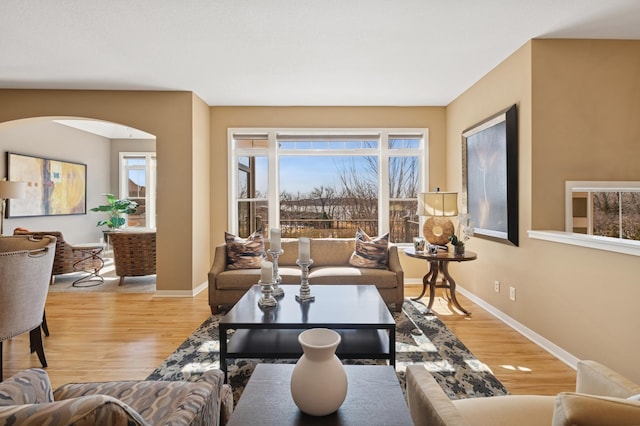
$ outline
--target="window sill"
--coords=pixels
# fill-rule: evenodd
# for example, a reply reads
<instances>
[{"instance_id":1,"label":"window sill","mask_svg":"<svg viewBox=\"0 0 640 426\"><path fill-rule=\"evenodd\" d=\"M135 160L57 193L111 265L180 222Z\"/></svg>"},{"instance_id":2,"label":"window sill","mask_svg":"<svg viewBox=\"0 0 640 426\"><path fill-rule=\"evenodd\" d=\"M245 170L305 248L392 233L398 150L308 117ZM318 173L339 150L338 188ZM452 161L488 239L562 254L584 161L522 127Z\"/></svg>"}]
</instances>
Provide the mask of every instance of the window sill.
<instances>
[{"instance_id":1,"label":"window sill","mask_svg":"<svg viewBox=\"0 0 640 426\"><path fill-rule=\"evenodd\" d=\"M528 230L529 238L554 242L590 248L636 256L640 256L640 241L619 239L558 231L546 231Z\"/></svg>"}]
</instances>

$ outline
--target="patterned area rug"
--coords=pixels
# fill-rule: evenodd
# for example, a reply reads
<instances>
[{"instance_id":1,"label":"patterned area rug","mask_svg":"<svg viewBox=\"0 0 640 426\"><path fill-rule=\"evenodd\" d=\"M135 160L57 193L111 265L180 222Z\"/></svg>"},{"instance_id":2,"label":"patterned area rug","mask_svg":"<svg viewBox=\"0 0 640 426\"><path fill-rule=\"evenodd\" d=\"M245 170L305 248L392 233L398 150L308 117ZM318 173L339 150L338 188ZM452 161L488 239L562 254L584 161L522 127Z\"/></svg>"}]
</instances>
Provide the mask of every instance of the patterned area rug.
<instances>
[{"instance_id":1,"label":"patterned area rug","mask_svg":"<svg viewBox=\"0 0 640 426\"><path fill-rule=\"evenodd\" d=\"M509 394L507 390L492 373L489 368L475 357L459 339L433 314L425 314L426 308L423 304L406 299L402 311L393 313L396 323L396 370L403 392L405 388L405 371L407 365L422 364L430 371L451 399L492 396ZM219 345L218 322L223 314L210 316L190 337L149 376L146 380L195 380L204 371L214 368L219 368ZM228 362L228 381L233 388L234 400L237 402L257 362L295 363L297 360L272 360L236 359ZM345 360L345 364L376 364L375 360Z\"/></svg>"}]
</instances>

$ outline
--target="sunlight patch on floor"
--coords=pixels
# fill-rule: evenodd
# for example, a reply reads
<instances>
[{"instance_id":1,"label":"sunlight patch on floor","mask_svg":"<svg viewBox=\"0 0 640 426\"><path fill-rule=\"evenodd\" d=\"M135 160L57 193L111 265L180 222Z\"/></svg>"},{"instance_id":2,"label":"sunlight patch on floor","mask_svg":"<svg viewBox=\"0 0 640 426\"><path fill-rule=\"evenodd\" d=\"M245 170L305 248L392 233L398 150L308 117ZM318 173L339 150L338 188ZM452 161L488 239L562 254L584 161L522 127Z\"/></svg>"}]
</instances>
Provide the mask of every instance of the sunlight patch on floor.
<instances>
[{"instance_id":1,"label":"sunlight patch on floor","mask_svg":"<svg viewBox=\"0 0 640 426\"><path fill-rule=\"evenodd\" d=\"M187 364L180 370L183 374L184 378L188 380L191 375L197 374L199 375L204 372L209 370L216 369L220 369L220 364L218 360L213 362L197 362Z\"/></svg>"},{"instance_id":2,"label":"sunlight patch on floor","mask_svg":"<svg viewBox=\"0 0 640 426\"><path fill-rule=\"evenodd\" d=\"M458 310L447 297L437 295L434 300L432 308L433 313L439 316L465 315L463 311ZM429 300L429 296L427 295L416 302L423 304L425 307L428 306Z\"/></svg>"},{"instance_id":3,"label":"sunlight patch on floor","mask_svg":"<svg viewBox=\"0 0 640 426\"><path fill-rule=\"evenodd\" d=\"M215 340L209 340L204 342L197 348L197 352L203 353L220 352L220 348L219 341Z\"/></svg>"},{"instance_id":4,"label":"sunlight patch on floor","mask_svg":"<svg viewBox=\"0 0 640 426\"><path fill-rule=\"evenodd\" d=\"M507 370L515 371L528 372L532 372L532 369L531 369L527 367L520 366L506 365L500 365L501 368L503 368Z\"/></svg>"},{"instance_id":5,"label":"sunlight patch on floor","mask_svg":"<svg viewBox=\"0 0 640 426\"><path fill-rule=\"evenodd\" d=\"M437 348L428 338L423 335L417 336L412 336L414 340L414 344L400 342L396 342L396 353L408 353L433 352L433 353L437 352Z\"/></svg>"},{"instance_id":6,"label":"sunlight patch on floor","mask_svg":"<svg viewBox=\"0 0 640 426\"><path fill-rule=\"evenodd\" d=\"M492 370L489 367L489 366L476 359L467 359L469 360L465 360L465 362L473 371L480 372L489 372L493 374Z\"/></svg>"},{"instance_id":7,"label":"sunlight patch on floor","mask_svg":"<svg viewBox=\"0 0 640 426\"><path fill-rule=\"evenodd\" d=\"M437 361L425 362L422 364L427 371L432 372L445 372L452 373L456 371L456 368L452 364L445 360L440 360L442 361Z\"/></svg>"}]
</instances>

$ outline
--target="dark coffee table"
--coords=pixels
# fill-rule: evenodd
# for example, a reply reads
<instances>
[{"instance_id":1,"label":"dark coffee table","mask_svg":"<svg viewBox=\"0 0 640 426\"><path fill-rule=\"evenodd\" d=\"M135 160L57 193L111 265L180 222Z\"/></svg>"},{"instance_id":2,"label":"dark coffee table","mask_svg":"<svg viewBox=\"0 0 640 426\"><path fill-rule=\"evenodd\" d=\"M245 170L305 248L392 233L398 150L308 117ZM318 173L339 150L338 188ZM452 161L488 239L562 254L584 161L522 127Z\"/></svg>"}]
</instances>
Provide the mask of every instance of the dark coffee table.
<instances>
[{"instance_id":1,"label":"dark coffee table","mask_svg":"<svg viewBox=\"0 0 640 426\"><path fill-rule=\"evenodd\" d=\"M273 308L264 309L259 307L257 301L262 295L260 286L254 284L219 323L220 337L220 367L224 371L226 380L228 358L259 358L278 359L299 358L302 354L302 349L297 339L302 330L312 328L330 328L340 333L342 340L336 351L336 355L342 359L387 359L391 365L395 365L395 320L374 285L311 285L311 292L316 301L301 303L295 300L295 296L299 291L299 285L281 285L286 295L278 299L278 305ZM236 330L230 337L228 333L231 329Z\"/></svg>"},{"instance_id":2,"label":"dark coffee table","mask_svg":"<svg viewBox=\"0 0 640 426\"><path fill-rule=\"evenodd\" d=\"M408 408L402 393L394 368L390 366L375 366L349 365L345 366L348 380L348 389L345 401L336 412L327 416L317 417L307 415L301 412L293 401L290 390L290 379L294 366L290 364L258 364L245 388L227 426L278 425L288 426L293 425L390 426L413 425Z\"/></svg>"}]
</instances>

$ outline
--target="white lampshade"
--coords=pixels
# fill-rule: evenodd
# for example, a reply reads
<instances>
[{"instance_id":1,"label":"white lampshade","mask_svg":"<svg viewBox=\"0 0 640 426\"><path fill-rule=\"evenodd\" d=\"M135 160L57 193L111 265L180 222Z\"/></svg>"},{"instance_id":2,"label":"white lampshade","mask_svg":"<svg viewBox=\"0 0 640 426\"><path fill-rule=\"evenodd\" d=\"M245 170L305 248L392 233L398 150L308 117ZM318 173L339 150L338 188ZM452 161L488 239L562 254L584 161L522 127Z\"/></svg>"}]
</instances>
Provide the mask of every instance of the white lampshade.
<instances>
[{"instance_id":1,"label":"white lampshade","mask_svg":"<svg viewBox=\"0 0 640 426\"><path fill-rule=\"evenodd\" d=\"M0 183L0 199L11 199L24 198L26 193L26 182L10 181L2 180Z\"/></svg>"},{"instance_id":2,"label":"white lampshade","mask_svg":"<svg viewBox=\"0 0 640 426\"><path fill-rule=\"evenodd\" d=\"M457 216L458 212L457 203L457 192L429 192L419 194L418 199L418 209L417 214L421 216L444 216L448 217Z\"/></svg>"}]
</instances>

